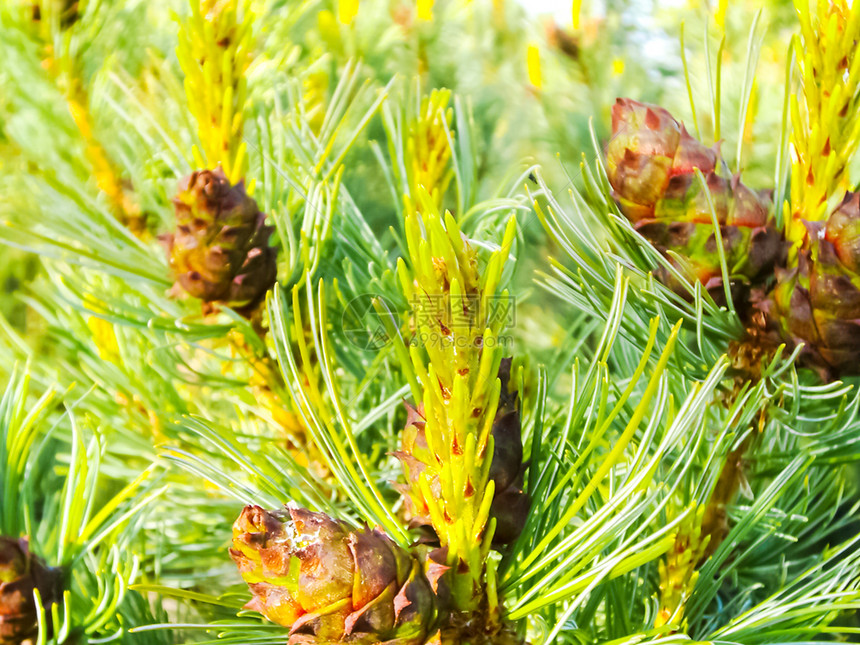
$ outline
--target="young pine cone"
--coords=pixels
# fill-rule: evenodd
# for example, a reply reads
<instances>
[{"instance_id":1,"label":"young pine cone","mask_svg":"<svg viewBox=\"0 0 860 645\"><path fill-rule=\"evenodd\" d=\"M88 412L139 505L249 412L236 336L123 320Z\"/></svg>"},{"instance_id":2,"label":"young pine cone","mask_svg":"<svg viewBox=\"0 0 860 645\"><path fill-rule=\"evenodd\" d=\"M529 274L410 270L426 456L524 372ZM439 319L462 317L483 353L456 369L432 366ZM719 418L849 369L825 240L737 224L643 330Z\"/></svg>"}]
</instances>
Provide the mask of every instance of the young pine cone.
<instances>
[{"instance_id":1,"label":"young pine cone","mask_svg":"<svg viewBox=\"0 0 860 645\"><path fill-rule=\"evenodd\" d=\"M346 524L327 515L295 507L269 512L257 506L247 506L233 526L233 547L230 554L255 597L245 608L258 611L275 623L290 627L289 645L342 643L404 645L421 645L428 639L436 619L436 599L420 563L378 529L353 530Z\"/></svg>"},{"instance_id":2,"label":"young pine cone","mask_svg":"<svg viewBox=\"0 0 860 645\"><path fill-rule=\"evenodd\" d=\"M782 237L769 220L769 199L745 186L737 176L730 177L727 167L715 149L707 148L689 133L666 109L619 97L612 111L612 136L607 148L607 174L620 209L643 236L664 254L671 251L683 258L685 264L678 269L714 292L722 286L722 275L713 215L719 225L722 246L730 279L748 284L766 280L784 248ZM696 174L697 169L702 173L710 195L711 203ZM677 290L667 275L660 275L667 285Z\"/></svg>"},{"instance_id":3,"label":"young pine cone","mask_svg":"<svg viewBox=\"0 0 860 645\"><path fill-rule=\"evenodd\" d=\"M181 181L174 202L176 221L176 232L162 237L167 249L170 266L179 288L208 304L223 303L248 316L276 280L276 250L267 244L273 228L265 225L265 214L259 211L256 201L246 194L243 181L232 187L220 167L215 170L196 171Z\"/></svg>"},{"instance_id":4,"label":"young pine cone","mask_svg":"<svg viewBox=\"0 0 860 645\"><path fill-rule=\"evenodd\" d=\"M47 610L52 603L58 602L62 592L62 576L59 569L47 567L39 558L30 553L27 538L17 539L0 536L0 645L19 645L27 640L36 638L38 634L37 607L34 598L34 590L38 590L43 605Z\"/></svg>"},{"instance_id":5,"label":"young pine cone","mask_svg":"<svg viewBox=\"0 0 860 645\"><path fill-rule=\"evenodd\" d=\"M779 272L779 283L763 307L789 342L805 344L802 356L805 363L819 370L828 378L840 375L855 375L860 373L860 193L848 192L841 204L824 223L807 222L807 237L798 257L798 266L790 270Z\"/></svg>"}]
</instances>

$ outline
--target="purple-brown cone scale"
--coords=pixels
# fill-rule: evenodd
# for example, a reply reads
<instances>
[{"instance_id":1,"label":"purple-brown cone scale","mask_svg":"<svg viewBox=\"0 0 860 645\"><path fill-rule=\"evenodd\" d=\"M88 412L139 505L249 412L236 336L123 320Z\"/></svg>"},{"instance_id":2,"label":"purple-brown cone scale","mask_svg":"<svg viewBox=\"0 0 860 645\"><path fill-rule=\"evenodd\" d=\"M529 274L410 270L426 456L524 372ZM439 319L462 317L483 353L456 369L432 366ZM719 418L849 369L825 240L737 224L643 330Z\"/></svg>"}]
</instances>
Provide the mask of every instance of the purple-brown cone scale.
<instances>
[{"instance_id":1,"label":"purple-brown cone scale","mask_svg":"<svg viewBox=\"0 0 860 645\"><path fill-rule=\"evenodd\" d=\"M62 575L59 569L48 567L37 557L30 552L28 540L0 537L0 645L18 645L38 635L38 624L37 609L33 592L38 589L42 604L47 609L53 603L58 602L62 592Z\"/></svg>"},{"instance_id":2,"label":"purple-brown cone scale","mask_svg":"<svg viewBox=\"0 0 860 645\"><path fill-rule=\"evenodd\" d=\"M770 320L779 328L790 343L805 343L801 358L806 364L819 370L826 379L860 374L860 193L848 193L839 207L822 223L807 223L807 237L799 254L797 266L791 270L778 272L778 283L769 300L762 305Z\"/></svg>"},{"instance_id":3,"label":"purple-brown cone scale","mask_svg":"<svg viewBox=\"0 0 860 645\"><path fill-rule=\"evenodd\" d=\"M391 645L419 645L425 642L436 620L436 598L420 563L378 529L352 530L348 525L325 514L294 507L269 512L258 506L247 506L234 524L231 556L255 597L245 608L258 611L275 623L290 627L289 645L304 643L387 643Z\"/></svg>"},{"instance_id":4,"label":"purple-brown cone scale","mask_svg":"<svg viewBox=\"0 0 860 645\"><path fill-rule=\"evenodd\" d=\"M718 224L729 277L734 281L753 283L767 278L784 249L782 237L768 219L770 198L746 187L737 176L731 176L716 147L708 148L696 140L666 109L620 97L612 109L612 136L607 147L607 174L619 207L642 235L664 254L671 251L683 258L682 262L672 261L680 271L713 291L723 283L714 218ZM675 290L681 291L665 272L657 272ZM703 189L695 170L702 172L708 191Z\"/></svg>"},{"instance_id":5,"label":"purple-brown cone scale","mask_svg":"<svg viewBox=\"0 0 860 645\"><path fill-rule=\"evenodd\" d=\"M177 286L183 291L208 303L222 303L248 315L275 282L277 251L267 244L274 227L265 225L266 216L258 208L256 201L247 195L243 180L232 187L220 166L217 170L196 171L180 181L177 194L173 200L176 219L176 232L162 236Z\"/></svg>"}]
</instances>

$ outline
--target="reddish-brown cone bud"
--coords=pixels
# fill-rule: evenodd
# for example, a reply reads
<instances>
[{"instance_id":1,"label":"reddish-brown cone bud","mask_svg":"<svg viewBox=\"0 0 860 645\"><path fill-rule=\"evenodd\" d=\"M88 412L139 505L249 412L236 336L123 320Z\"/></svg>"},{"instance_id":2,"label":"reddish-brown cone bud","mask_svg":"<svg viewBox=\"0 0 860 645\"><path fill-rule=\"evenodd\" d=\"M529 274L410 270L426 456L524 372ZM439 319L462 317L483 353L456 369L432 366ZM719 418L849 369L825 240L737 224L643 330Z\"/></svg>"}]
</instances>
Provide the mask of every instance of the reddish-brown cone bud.
<instances>
[{"instance_id":1,"label":"reddish-brown cone bud","mask_svg":"<svg viewBox=\"0 0 860 645\"><path fill-rule=\"evenodd\" d=\"M42 605L48 609L52 603L58 602L62 592L62 576L59 569L48 567L37 557L30 552L28 540L0 537L0 645L19 645L26 640L36 637L38 633L38 623L37 608L34 597L34 591L38 590Z\"/></svg>"},{"instance_id":2,"label":"reddish-brown cone bud","mask_svg":"<svg viewBox=\"0 0 860 645\"><path fill-rule=\"evenodd\" d=\"M267 244L273 228L264 224L266 217L258 208L256 201L246 194L243 181L232 187L220 167L214 171L196 171L181 181L174 202L176 221L175 232L161 237L168 252L169 262L178 286L187 293L208 303L223 303L248 315L274 283L276 278L276 250Z\"/></svg>"},{"instance_id":3,"label":"reddish-brown cone bud","mask_svg":"<svg viewBox=\"0 0 860 645\"><path fill-rule=\"evenodd\" d=\"M833 212L825 223L807 223L808 232L803 248L799 253L797 267L790 271L780 272L777 286L763 307L771 320L780 327L789 343L805 345L802 356L805 363L819 370L826 379L844 375L860 375L860 259L860 193L848 193L840 206Z\"/></svg>"},{"instance_id":4,"label":"reddish-brown cone bud","mask_svg":"<svg viewBox=\"0 0 860 645\"><path fill-rule=\"evenodd\" d=\"M782 236L770 223L768 215L770 200L746 187L737 176L730 178L726 165L720 158L717 149L707 148L693 137L664 109L628 99L619 99L613 109L613 135L607 147L607 173L620 209L636 226L638 231L670 259L680 273L703 284L718 298L721 294L723 274L720 259L721 248L729 278L744 284L767 280L774 265L784 250ZM658 277L681 294L685 292L666 271L659 270ZM706 191L696 173L697 169L704 176ZM719 226L719 242L714 224Z\"/></svg>"},{"instance_id":5,"label":"reddish-brown cone bud","mask_svg":"<svg viewBox=\"0 0 860 645\"><path fill-rule=\"evenodd\" d=\"M378 529L352 530L348 525L325 514L294 507L269 512L257 506L247 506L234 525L231 555L255 597L246 607L258 611L274 622L291 628L289 644L312 643L389 643L393 645L419 645L425 642L436 621L436 598L419 562Z\"/></svg>"}]
</instances>

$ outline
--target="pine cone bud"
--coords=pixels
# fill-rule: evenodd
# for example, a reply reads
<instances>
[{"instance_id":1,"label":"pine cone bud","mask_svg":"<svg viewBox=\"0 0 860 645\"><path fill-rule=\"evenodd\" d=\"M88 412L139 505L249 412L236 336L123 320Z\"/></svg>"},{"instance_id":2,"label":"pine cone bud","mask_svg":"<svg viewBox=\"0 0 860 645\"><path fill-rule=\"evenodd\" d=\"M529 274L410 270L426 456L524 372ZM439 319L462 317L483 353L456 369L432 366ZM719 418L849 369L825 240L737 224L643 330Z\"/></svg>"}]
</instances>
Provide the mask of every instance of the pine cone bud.
<instances>
[{"instance_id":1,"label":"pine cone bud","mask_svg":"<svg viewBox=\"0 0 860 645\"><path fill-rule=\"evenodd\" d=\"M808 231L805 248L799 252L797 268L779 274L779 282L765 308L782 329L787 338L805 345L803 356L806 363L822 372L825 377L860 374L860 193L848 193L842 203L830 216L823 226L819 223L806 223Z\"/></svg>"},{"instance_id":2,"label":"pine cone bud","mask_svg":"<svg viewBox=\"0 0 860 645\"><path fill-rule=\"evenodd\" d=\"M0 536L0 645L18 645L38 635L38 624L37 609L34 597L34 590L38 589L43 607L49 608L52 603L58 602L62 592L62 578L60 570L48 567L37 557L30 553L27 539L16 539Z\"/></svg>"},{"instance_id":3,"label":"pine cone bud","mask_svg":"<svg viewBox=\"0 0 860 645\"><path fill-rule=\"evenodd\" d=\"M419 645L425 642L436 618L436 599L420 563L378 529L353 530L346 524L327 515L295 507L269 512L257 506L247 506L234 524L232 557L255 597L245 608L258 611L275 623L291 627L289 644L310 643L389 643L393 645Z\"/></svg>"},{"instance_id":4,"label":"pine cone bud","mask_svg":"<svg viewBox=\"0 0 860 645\"><path fill-rule=\"evenodd\" d=\"M633 222L640 233L666 255L670 250L684 259L679 269L712 290L721 286L723 276L713 216L720 227L721 245L729 276L746 283L767 278L784 249L782 237L768 220L769 198L746 187L737 176L729 177L727 166L719 157L717 150L706 148L664 109L628 99L618 99L613 109L613 135L607 147L607 173L621 211ZM672 288L681 293L680 285L673 284L667 272L659 271L657 275ZM707 194L696 174L697 169L703 174L708 190Z\"/></svg>"},{"instance_id":5,"label":"pine cone bud","mask_svg":"<svg viewBox=\"0 0 860 645\"><path fill-rule=\"evenodd\" d=\"M176 232L162 237L167 249L170 264L179 287L187 293L208 303L223 303L248 315L276 280L276 250L267 244L273 228L265 225L266 216L258 208L256 201L246 194L243 181L232 187L220 167L214 171L196 171L181 181L174 202L176 221Z\"/></svg>"}]
</instances>

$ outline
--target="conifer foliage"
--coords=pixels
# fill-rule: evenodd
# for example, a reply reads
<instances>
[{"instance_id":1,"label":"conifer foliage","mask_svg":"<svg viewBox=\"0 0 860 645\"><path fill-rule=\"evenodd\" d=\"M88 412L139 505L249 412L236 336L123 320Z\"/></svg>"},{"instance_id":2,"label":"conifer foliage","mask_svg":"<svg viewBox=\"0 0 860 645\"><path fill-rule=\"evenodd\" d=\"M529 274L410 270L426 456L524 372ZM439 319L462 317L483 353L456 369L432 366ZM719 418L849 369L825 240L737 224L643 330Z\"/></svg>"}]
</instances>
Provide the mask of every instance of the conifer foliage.
<instances>
[{"instance_id":1,"label":"conifer foliage","mask_svg":"<svg viewBox=\"0 0 860 645\"><path fill-rule=\"evenodd\" d=\"M8 0L0 8L0 272L6 287L0 306L0 645L169 644L173 643L455 645L854 642L860 632L860 449L860 55L860 4L839 0L676 6L646 20L640 2L573 3L570 24L536 19L514 0Z\"/></svg>"}]
</instances>

